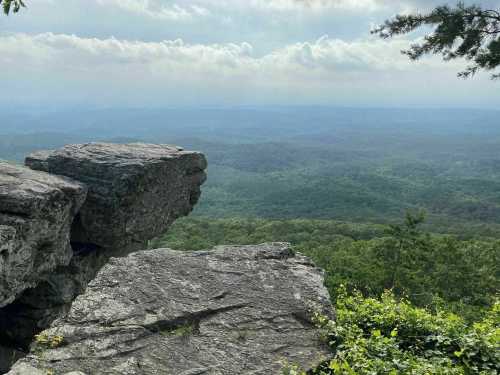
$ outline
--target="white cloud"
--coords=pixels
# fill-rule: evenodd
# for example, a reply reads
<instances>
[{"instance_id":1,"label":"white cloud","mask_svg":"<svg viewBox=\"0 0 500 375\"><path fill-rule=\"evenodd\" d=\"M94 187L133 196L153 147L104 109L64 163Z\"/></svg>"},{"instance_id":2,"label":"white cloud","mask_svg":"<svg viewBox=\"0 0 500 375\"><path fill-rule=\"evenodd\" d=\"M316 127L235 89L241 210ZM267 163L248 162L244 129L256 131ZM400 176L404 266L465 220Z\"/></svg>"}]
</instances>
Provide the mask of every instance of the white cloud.
<instances>
[{"instance_id":1,"label":"white cloud","mask_svg":"<svg viewBox=\"0 0 500 375\"><path fill-rule=\"evenodd\" d=\"M0 63L2 67L2 87L0 100L11 102L15 97L22 104L26 100L39 101L90 100L105 103L115 103L128 99L133 103L144 104L152 101L206 103L212 100L230 103L241 103L240 97L246 95L247 102L274 103L323 103L334 99L355 104L364 97L365 103L375 103L385 92L397 101L437 103L459 97L467 106L470 100L498 102L499 94L492 83L481 78L464 82L456 79L455 74L467 64L459 61L444 64L439 57L427 58L417 63L411 62L399 52L411 42L403 38L387 41L369 36L370 24L379 22L409 6L422 9L447 1L445 0L100 0L33 0L28 9L15 16L3 19L3 29L12 31L0 35ZM327 32L331 37L318 37ZM72 33L89 36L79 38Z\"/></svg>"},{"instance_id":2,"label":"white cloud","mask_svg":"<svg viewBox=\"0 0 500 375\"><path fill-rule=\"evenodd\" d=\"M396 12L401 12L417 10L425 10L447 2L444 0L404 0L400 1L386 0L95 0L99 5L116 7L153 18L177 21L193 20L211 15L219 15L236 10L244 11L273 12L294 12L336 10L356 12L370 12L382 10ZM498 0L483 0L489 5L498 4ZM457 1L451 0L448 4L455 5ZM470 0L469 4L475 1Z\"/></svg>"},{"instance_id":3,"label":"white cloud","mask_svg":"<svg viewBox=\"0 0 500 375\"><path fill-rule=\"evenodd\" d=\"M331 9L344 9L369 10L375 9L378 5L378 0L248 0L247 4L256 8L276 10L283 10L287 11L292 10L298 10L302 11L306 9L318 10Z\"/></svg>"},{"instance_id":4,"label":"white cloud","mask_svg":"<svg viewBox=\"0 0 500 375\"><path fill-rule=\"evenodd\" d=\"M173 21L182 21L195 20L201 17L206 17L211 15L227 17L227 14L235 11L246 12L293 12L316 11L332 10L371 11L378 9L383 5L383 1L379 0L176 0L172 1L168 0L92 0L101 6L116 7L131 12L157 19L163 19Z\"/></svg>"},{"instance_id":5,"label":"white cloud","mask_svg":"<svg viewBox=\"0 0 500 375\"><path fill-rule=\"evenodd\" d=\"M340 100L356 100L360 96L375 95L376 90L393 92L396 85L401 95L408 95L407 86L417 85L432 78L436 87L442 87L443 81L455 80L454 76L459 67L443 63L437 59L427 59L419 63L411 63L399 51L408 46L409 41L402 39L391 40L367 39L349 42L325 36L313 42L294 43L259 56L250 43L200 44L188 44L179 39L159 42L130 41L113 38L84 38L73 35L44 33L35 35L20 34L0 35L0 63L3 68L3 84L6 89L0 100L37 95L43 100L49 97L55 100L83 97L101 104L122 102L147 103L165 100L169 103L241 102L241 95L248 102L322 102L336 98Z\"/></svg>"},{"instance_id":6,"label":"white cloud","mask_svg":"<svg viewBox=\"0 0 500 375\"><path fill-rule=\"evenodd\" d=\"M394 70L417 69L419 65L408 62L407 58L400 54L401 49L408 47L409 41L402 39L387 41L374 38L349 42L324 36L313 42L294 43L261 56L256 56L250 43L202 44L187 44L180 39L157 42L130 41L113 38L104 39L92 38L83 38L73 35L44 33L35 35L15 34L0 37L0 60L3 64L16 61L17 66L39 66L45 63L47 69L63 65L67 70L92 69L104 66L111 69L127 67L129 65L139 65L145 67L177 67L187 71L192 68L196 71L210 71L221 72L225 70L241 73L255 74L269 71L284 72L302 69L312 75L319 71L323 74L333 73L339 71L366 72L380 70ZM166 69L165 74L175 75L176 71ZM430 66L428 62L420 65Z\"/></svg>"},{"instance_id":7,"label":"white cloud","mask_svg":"<svg viewBox=\"0 0 500 375\"><path fill-rule=\"evenodd\" d=\"M381 70L397 70L412 69L416 67L410 64L405 57L401 56L400 50L408 47L409 41L402 39L390 41L385 41L376 39L360 40L349 42L338 39L332 39L327 36L324 36L314 42L310 42L296 43L274 52L268 56L264 57L264 61L270 59L275 61L284 66L291 64L296 66L300 66L306 69L318 69L328 72L342 71L361 72L365 72Z\"/></svg>"},{"instance_id":8,"label":"white cloud","mask_svg":"<svg viewBox=\"0 0 500 375\"><path fill-rule=\"evenodd\" d=\"M199 16L206 16L210 15L210 11L195 2L191 2L187 4L169 3L159 0L95 0L99 5L116 7L131 12L136 13L156 19L160 19L172 21L186 21L191 20Z\"/></svg>"},{"instance_id":9,"label":"white cloud","mask_svg":"<svg viewBox=\"0 0 500 375\"><path fill-rule=\"evenodd\" d=\"M352 9L362 11L384 9L389 9L395 11L417 9L426 10L440 5L447 4L454 7L460 0L403 0L398 1L390 0L271 0L267 1L263 0L256 0L263 3L287 4L291 7L312 7ZM500 0L462 0L466 5L479 4L486 7L488 6L497 7L500 5Z\"/></svg>"}]
</instances>

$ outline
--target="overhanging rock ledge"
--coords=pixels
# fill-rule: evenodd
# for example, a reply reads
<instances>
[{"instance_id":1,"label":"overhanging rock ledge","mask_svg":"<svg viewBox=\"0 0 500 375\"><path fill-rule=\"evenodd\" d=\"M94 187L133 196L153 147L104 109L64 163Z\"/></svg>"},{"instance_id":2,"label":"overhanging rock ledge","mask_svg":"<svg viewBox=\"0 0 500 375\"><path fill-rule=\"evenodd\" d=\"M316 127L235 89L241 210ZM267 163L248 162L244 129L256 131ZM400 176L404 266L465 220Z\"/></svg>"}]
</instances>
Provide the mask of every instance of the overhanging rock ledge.
<instances>
[{"instance_id":1,"label":"overhanging rock ledge","mask_svg":"<svg viewBox=\"0 0 500 375\"><path fill-rule=\"evenodd\" d=\"M89 243L111 251L121 252L130 248L143 248L147 241L163 233L174 220L191 212L200 195L200 187L206 179L205 170L207 166L206 158L200 153L183 150L175 146L136 143L132 144L89 143L91 144L69 145L58 150L37 152L27 157L25 162L30 168L69 177L84 183L89 188L88 197L80 211L72 231L72 242Z\"/></svg>"}]
</instances>

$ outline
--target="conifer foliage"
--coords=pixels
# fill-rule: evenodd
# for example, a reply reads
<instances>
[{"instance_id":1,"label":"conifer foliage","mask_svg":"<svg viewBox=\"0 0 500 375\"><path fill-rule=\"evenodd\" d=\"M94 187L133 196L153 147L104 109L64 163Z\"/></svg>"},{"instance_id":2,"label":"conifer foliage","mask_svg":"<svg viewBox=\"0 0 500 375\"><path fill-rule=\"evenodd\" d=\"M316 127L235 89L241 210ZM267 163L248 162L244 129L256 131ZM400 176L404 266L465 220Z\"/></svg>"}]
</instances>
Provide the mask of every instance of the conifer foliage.
<instances>
[{"instance_id":1,"label":"conifer foliage","mask_svg":"<svg viewBox=\"0 0 500 375\"><path fill-rule=\"evenodd\" d=\"M0 0L0 4L5 14L16 13L23 7L27 7L26 6L23 0Z\"/></svg>"},{"instance_id":2,"label":"conifer foliage","mask_svg":"<svg viewBox=\"0 0 500 375\"><path fill-rule=\"evenodd\" d=\"M429 13L423 14L419 13L406 15L397 15L372 31L372 33L386 39L396 36L409 33L426 26L435 29L424 37L423 42L413 44L409 49L401 52L407 55L413 60L417 60L428 54L441 54L445 61L462 58L472 62L464 71L458 73L458 77L467 78L481 70L493 71L500 66L500 9L484 9L479 5L467 6L460 1L454 8L447 5L437 7ZM500 73L494 71L491 78L500 78Z\"/></svg>"}]
</instances>

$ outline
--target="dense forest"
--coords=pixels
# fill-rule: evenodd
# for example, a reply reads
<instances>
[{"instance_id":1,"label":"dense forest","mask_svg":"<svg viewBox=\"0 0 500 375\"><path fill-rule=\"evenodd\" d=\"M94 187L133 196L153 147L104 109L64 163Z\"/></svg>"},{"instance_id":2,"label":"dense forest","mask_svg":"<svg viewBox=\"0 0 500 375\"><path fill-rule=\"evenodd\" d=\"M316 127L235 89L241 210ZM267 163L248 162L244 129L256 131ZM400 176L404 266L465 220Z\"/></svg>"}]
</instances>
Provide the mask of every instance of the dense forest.
<instances>
[{"instance_id":1,"label":"dense forest","mask_svg":"<svg viewBox=\"0 0 500 375\"><path fill-rule=\"evenodd\" d=\"M499 370L500 310L497 301L500 282L500 173L498 111L293 108L247 109L225 110L113 110L72 113L18 114L4 113L0 141L0 158L18 162L30 151L98 140L120 142L139 141L169 143L203 151L209 160L208 180L203 189L202 199L191 216L178 220L168 232L151 242L150 247L166 247L183 250L207 249L220 244L252 244L273 241L291 243L296 251L311 257L325 272L325 281L337 310L336 322L320 315L315 318L335 356L310 374L496 374ZM285 372L291 375L302 372L292 364L285 364Z\"/></svg>"}]
</instances>

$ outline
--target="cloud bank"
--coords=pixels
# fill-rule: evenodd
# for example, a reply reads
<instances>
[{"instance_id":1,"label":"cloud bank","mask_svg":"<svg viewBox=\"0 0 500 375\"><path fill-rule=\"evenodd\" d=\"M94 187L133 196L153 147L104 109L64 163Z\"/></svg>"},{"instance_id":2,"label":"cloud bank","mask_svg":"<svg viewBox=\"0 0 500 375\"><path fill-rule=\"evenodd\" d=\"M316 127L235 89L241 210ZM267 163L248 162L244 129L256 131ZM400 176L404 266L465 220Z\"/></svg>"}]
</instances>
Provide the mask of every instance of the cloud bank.
<instances>
[{"instance_id":1,"label":"cloud bank","mask_svg":"<svg viewBox=\"0 0 500 375\"><path fill-rule=\"evenodd\" d=\"M203 17L221 15L225 16L235 10L255 12L295 12L318 11L332 11L372 12L386 10L391 10L395 12L417 10L427 10L436 6L445 4L456 5L457 1L435 0L404 0L400 1L384 0L178 0L174 1L162 0L92 0L103 6L114 7L154 18L176 21L194 20ZM482 5L487 6L498 6L498 0L483 0ZM465 4L476 4L475 0L467 0Z\"/></svg>"},{"instance_id":2,"label":"cloud bank","mask_svg":"<svg viewBox=\"0 0 500 375\"><path fill-rule=\"evenodd\" d=\"M399 52L413 41L402 38L386 41L370 36L370 25L383 20L405 7L423 7L435 5L441 1L322 0L68 0L57 6L52 0L42 0L30 4L29 9L14 17L5 18L0 28L0 61L3 77L0 99L4 104L53 101L93 102L101 105L124 104L144 105L163 104L266 104L419 105L481 105L498 107L500 99L496 84L480 76L470 81L459 81L455 74L466 66L466 62L443 63L437 56L415 63L411 62Z\"/></svg>"},{"instance_id":3,"label":"cloud bank","mask_svg":"<svg viewBox=\"0 0 500 375\"><path fill-rule=\"evenodd\" d=\"M430 60L421 64L412 64L400 53L401 49L409 47L410 41L402 39L387 41L376 39L357 40L349 42L327 36L323 36L315 41L294 43L259 56L255 53L252 45L248 43L204 44L188 44L181 39L152 42L121 40L114 38L103 39L79 37L75 35L56 34L49 32L35 35L21 34L4 35L0 37L0 61L3 66L8 66L14 62L24 61L17 69L45 69L74 71L104 69L127 69L134 66L166 76L178 76L180 71L210 73L220 75L229 74L244 75L277 74L304 71L301 73L319 73L323 79L325 75L338 73L407 70L417 70L423 67L441 66Z\"/></svg>"}]
</instances>

